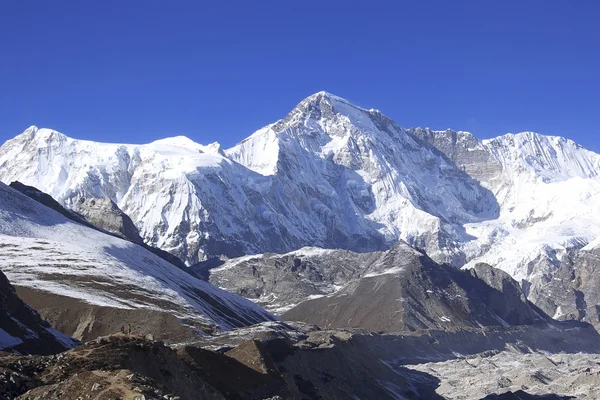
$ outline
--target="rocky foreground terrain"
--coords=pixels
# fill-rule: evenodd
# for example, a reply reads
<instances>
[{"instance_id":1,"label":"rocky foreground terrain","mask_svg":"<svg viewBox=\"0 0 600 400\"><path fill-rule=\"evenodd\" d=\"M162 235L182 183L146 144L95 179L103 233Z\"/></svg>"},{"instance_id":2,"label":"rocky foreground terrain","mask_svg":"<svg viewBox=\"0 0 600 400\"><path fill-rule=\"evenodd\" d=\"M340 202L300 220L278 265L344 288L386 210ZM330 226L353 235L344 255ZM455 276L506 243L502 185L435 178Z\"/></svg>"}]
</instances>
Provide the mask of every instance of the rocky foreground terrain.
<instances>
[{"instance_id":1,"label":"rocky foreground terrain","mask_svg":"<svg viewBox=\"0 0 600 400\"><path fill-rule=\"evenodd\" d=\"M133 399L135 395L148 399L305 399L477 399L492 395L496 398L513 398L507 392L520 392L533 396L553 395L556 399L571 396L593 399L600 395L600 368L597 353L600 349L598 334L587 325L558 324L511 328L457 330L453 332L425 331L409 335L379 335L363 331L343 330L321 330L313 326L272 322L207 337L200 341L167 347L161 343L136 336L119 334L98 338L67 352L50 356L23 356L6 353L0 357L0 399Z\"/></svg>"},{"instance_id":2,"label":"rocky foreground terrain","mask_svg":"<svg viewBox=\"0 0 600 400\"><path fill-rule=\"evenodd\" d=\"M68 400L91 399L258 399L468 399L495 398L499 399L584 398L594 399L600 396L600 336L588 323L544 321L527 314L520 316L522 325L420 330L405 333L381 334L355 329L324 329L301 323L270 322L196 337L178 336L169 329L169 324L151 323L153 317L141 309L128 311L140 318L147 317L147 328L170 338L169 346L146 335L119 333L95 338L81 344L56 331L20 300L6 278L0 275L0 322L14 340L0 344L0 399L63 399ZM476 272L493 286L507 286L506 276L495 277L495 272L490 266L481 266ZM57 299L57 304L47 303L38 306L51 308L70 307L63 299ZM520 291L514 299L522 302L520 310L530 310ZM93 318L109 318L110 309L105 314L97 310ZM515 287L514 283L503 290L505 296ZM517 315L504 317L515 323Z\"/></svg>"}]
</instances>

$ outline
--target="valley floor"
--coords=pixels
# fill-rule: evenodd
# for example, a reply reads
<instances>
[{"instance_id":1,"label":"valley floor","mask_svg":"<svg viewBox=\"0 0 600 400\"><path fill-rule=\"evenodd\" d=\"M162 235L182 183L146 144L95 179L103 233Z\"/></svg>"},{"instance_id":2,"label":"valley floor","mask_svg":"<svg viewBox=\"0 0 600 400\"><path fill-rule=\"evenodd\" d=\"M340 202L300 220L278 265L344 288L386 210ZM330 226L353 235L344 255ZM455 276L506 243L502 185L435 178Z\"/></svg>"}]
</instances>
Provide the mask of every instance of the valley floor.
<instances>
[{"instance_id":1,"label":"valley floor","mask_svg":"<svg viewBox=\"0 0 600 400\"><path fill-rule=\"evenodd\" d=\"M444 398L457 400L470 399L480 399L493 394L522 391L537 396L559 395L567 398L588 399L600 399L600 354L575 353L577 354L525 353L514 350L509 351L484 353L441 362L434 362L404 366L410 369L426 373L439 379L440 383L435 392Z\"/></svg>"}]
</instances>

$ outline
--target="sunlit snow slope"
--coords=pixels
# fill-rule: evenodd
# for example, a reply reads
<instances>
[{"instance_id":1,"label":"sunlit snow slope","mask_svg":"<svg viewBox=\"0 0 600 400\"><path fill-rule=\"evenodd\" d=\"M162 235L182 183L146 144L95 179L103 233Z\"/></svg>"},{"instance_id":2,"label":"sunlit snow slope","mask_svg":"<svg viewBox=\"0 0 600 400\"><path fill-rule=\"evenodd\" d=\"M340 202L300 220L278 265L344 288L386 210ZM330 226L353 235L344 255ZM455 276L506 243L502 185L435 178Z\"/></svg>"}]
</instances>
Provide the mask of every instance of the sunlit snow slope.
<instances>
[{"instance_id":1,"label":"sunlit snow slope","mask_svg":"<svg viewBox=\"0 0 600 400\"><path fill-rule=\"evenodd\" d=\"M141 308L168 312L181 319L196 322L202 326L215 326L223 330L271 319L271 315L250 301L221 290L184 272L138 245L103 233L76 223L0 182L0 268L14 285L74 298L95 305L129 309Z\"/></svg>"}]
</instances>

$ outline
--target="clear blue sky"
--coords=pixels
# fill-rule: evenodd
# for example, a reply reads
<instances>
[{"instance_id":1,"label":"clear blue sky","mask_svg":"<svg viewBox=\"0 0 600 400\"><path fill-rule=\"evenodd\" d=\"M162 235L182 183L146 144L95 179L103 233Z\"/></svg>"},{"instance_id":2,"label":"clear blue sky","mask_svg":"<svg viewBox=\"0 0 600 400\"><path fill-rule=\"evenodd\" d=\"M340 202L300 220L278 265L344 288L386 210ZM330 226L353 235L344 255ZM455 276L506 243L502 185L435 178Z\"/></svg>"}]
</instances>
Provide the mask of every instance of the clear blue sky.
<instances>
[{"instance_id":1,"label":"clear blue sky","mask_svg":"<svg viewBox=\"0 0 600 400\"><path fill-rule=\"evenodd\" d=\"M52 128L74 137L94 140L139 143L181 134L205 144L216 140L229 147L259 128L278 119L308 95L324 89L365 107L378 109L405 127L422 126L468 130L483 138L526 130L569 137L596 151L600 151L600 1L531 0L507 1L264 1L65 1L1 0L0 5L0 143L32 125Z\"/></svg>"}]
</instances>

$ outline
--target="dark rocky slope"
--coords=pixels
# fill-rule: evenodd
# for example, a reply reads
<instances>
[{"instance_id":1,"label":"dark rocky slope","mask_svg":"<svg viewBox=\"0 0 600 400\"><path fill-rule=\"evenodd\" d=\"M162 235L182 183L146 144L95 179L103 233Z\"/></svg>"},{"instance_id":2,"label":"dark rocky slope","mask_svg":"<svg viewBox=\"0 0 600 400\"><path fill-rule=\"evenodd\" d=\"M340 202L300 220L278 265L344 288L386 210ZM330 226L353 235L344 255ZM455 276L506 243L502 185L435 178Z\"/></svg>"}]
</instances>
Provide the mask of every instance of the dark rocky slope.
<instances>
[{"instance_id":1,"label":"dark rocky slope","mask_svg":"<svg viewBox=\"0 0 600 400\"><path fill-rule=\"evenodd\" d=\"M253 300L268 310L281 313L312 296L328 295L333 293L351 280L359 278L365 271L365 266L373 264L382 254L381 252L367 253L357 253L344 250L330 250L314 248L304 248L294 252L285 254L268 253L263 255L249 256L230 260L224 263L207 262L191 267L193 271L216 286Z\"/></svg>"},{"instance_id":2,"label":"dark rocky slope","mask_svg":"<svg viewBox=\"0 0 600 400\"><path fill-rule=\"evenodd\" d=\"M330 399L368 398L393 399L400 393L407 398L420 398L417 389L434 396L418 379L428 375L418 372L410 372L410 379L400 376L390 368L365 354L359 359L349 349L336 345L330 340L322 340L318 343L308 342L299 347L284 337L267 340L245 340L233 347L217 352L198 346L187 346L174 350L156 342L132 336L118 335L102 337L58 356L44 357L27 357L5 356L0 358L0 400L16 397L20 399L53 398L72 400L83 398L101 399L130 398L143 395L145 399ZM3 379L6 375L13 379Z\"/></svg>"},{"instance_id":3,"label":"dark rocky slope","mask_svg":"<svg viewBox=\"0 0 600 400\"><path fill-rule=\"evenodd\" d=\"M488 355L505 356L560 352L567 354L599 352L598 335L589 325L560 323L510 328L462 329L453 332L424 331L407 335L379 335L364 331L342 330L321 330L307 325L272 322L208 337L196 342L171 348L158 342L131 335L118 334L99 338L57 356L0 356L0 398L77 400L81 398L100 399L131 398L142 395L146 399L258 399L296 400L313 399L443 399L436 391L442 389L440 380L428 372L418 370L422 363L461 360L486 351ZM581 387L594 391L595 378L581 383ZM577 370L569 373L573 379L584 376L585 372ZM490 392L501 395L512 390L510 386ZM512 367L516 372L529 366L516 364ZM565 388L566 394L577 392L580 388ZM461 390L460 382L454 382L457 391ZM580 354L579 359L591 356Z\"/></svg>"},{"instance_id":4,"label":"dark rocky slope","mask_svg":"<svg viewBox=\"0 0 600 400\"><path fill-rule=\"evenodd\" d=\"M549 374L554 389L563 394L583 393L599 394L600 374L580 367L591 363L600 352L600 337L590 325L581 323L556 322L514 327L493 327L446 330L425 330L404 334L377 334L361 330L321 330L317 327L295 323L269 322L254 326L207 336L193 342L172 347L134 335L117 334L98 338L59 355L45 356L22 356L0 352L0 400L17 399L122 399L143 396L145 400L174 399L265 399L280 400L377 398L382 399L442 399L441 392L468 399L475 398L473 394L485 392L501 395L522 389L523 393L550 393L542 387L516 388L503 376L488 376L482 381L470 381L469 387L463 387L458 380L447 381L443 370L428 371L427 363L465 363L471 367L493 356L495 364L503 366L514 359L523 361L510 364L512 372L525 378L538 376L527 361L530 356L543 366L560 353L566 362L547 366L563 371L563 379L558 379ZM496 389L490 389L490 383L497 382ZM469 377L479 371L468 370ZM569 387L562 382L571 382Z\"/></svg>"},{"instance_id":5,"label":"dark rocky slope","mask_svg":"<svg viewBox=\"0 0 600 400\"><path fill-rule=\"evenodd\" d=\"M529 299L547 313L560 320L575 320L587 322L600 329L600 247L592 245L583 249L569 251L561 260L558 267L545 265L547 261L540 258L533 263L532 268L538 268L545 271L533 285L526 285Z\"/></svg>"},{"instance_id":6,"label":"dark rocky slope","mask_svg":"<svg viewBox=\"0 0 600 400\"><path fill-rule=\"evenodd\" d=\"M55 354L75 346L78 342L54 329L18 297L13 287L4 274L0 270L0 351L10 351L27 354Z\"/></svg>"},{"instance_id":7,"label":"dark rocky slope","mask_svg":"<svg viewBox=\"0 0 600 400\"><path fill-rule=\"evenodd\" d=\"M507 274L482 263L468 271L463 271L447 265L436 263L427 256L400 243L384 254L375 262L367 267L360 278L350 282L335 294L305 301L283 314L284 319L306 322L328 328L343 328L347 327L362 328L376 331L393 332L431 328L446 329L465 327L524 325L532 324L548 318L538 312L530 305L518 284Z\"/></svg>"},{"instance_id":8,"label":"dark rocky slope","mask_svg":"<svg viewBox=\"0 0 600 400\"><path fill-rule=\"evenodd\" d=\"M95 339L100 336L104 336L119 332L122 325L136 335L146 336L150 335L155 339L170 343L180 343L196 338L199 328L211 333L211 327L194 325L183 323L171 313L148 309L126 309L93 305L71 297L62 296L26 287L16 287L17 295L34 309L47 321L58 330L82 341L87 341Z\"/></svg>"}]
</instances>

